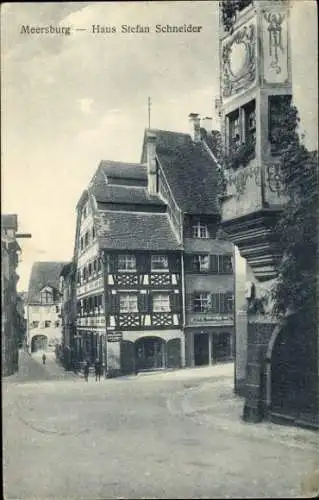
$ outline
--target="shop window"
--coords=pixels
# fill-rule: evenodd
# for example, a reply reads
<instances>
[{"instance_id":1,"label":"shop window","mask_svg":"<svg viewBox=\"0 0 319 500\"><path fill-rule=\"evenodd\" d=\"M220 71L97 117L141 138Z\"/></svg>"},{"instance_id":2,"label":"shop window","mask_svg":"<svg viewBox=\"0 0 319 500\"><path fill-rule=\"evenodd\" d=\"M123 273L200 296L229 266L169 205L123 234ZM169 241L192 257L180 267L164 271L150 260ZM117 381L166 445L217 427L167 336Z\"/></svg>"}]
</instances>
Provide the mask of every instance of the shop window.
<instances>
[{"instance_id":1,"label":"shop window","mask_svg":"<svg viewBox=\"0 0 319 500\"><path fill-rule=\"evenodd\" d=\"M209 237L207 225L202 223L203 222L198 221L197 223L193 225L193 238L197 238L206 239Z\"/></svg>"},{"instance_id":2,"label":"shop window","mask_svg":"<svg viewBox=\"0 0 319 500\"><path fill-rule=\"evenodd\" d=\"M170 312L170 302L169 295L167 294L155 294L153 298L153 312Z\"/></svg>"},{"instance_id":3,"label":"shop window","mask_svg":"<svg viewBox=\"0 0 319 500\"><path fill-rule=\"evenodd\" d=\"M193 312L202 313L208 312L209 311L210 303L210 298L208 292L199 292L194 294L192 306Z\"/></svg>"},{"instance_id":4,"label":"shop window","mask_svg":"<svg viewBox=\"0 0 319 500\"><path fill-rule=\"evenodd\" d=\"M207 255L195 255L193 256L192 269L196 272L205 272L209 271L209 256Z\"/></svg>"},{"instance_id":5,"label":"shop window","mask_svg":"<svg viewBox=\"0 0 319 500\"><path fill-rule=\"evenodd\" d=\"M138 312L138 299L136 295L130 294L120 294L120 312L123 313L127 313Z\"/></svg>"},{"instance_id":6,"label":"shop window","mask_svg":"<svg viewBox=\"0 0 319 500\"><path fill-rule=\"evenodd\" d=\"M118 260L118 270L121 271L136 271L136 260L135 256L131 255L119 255Z\"/></svg>"},{"instance_id":7,"label":"shop window","mask_svg":"<svg viewBox=\"0 0 319 500\"><path fill-rule=\"evenodd\" d=\"M154 271L167 271L168 269L168 260L167 256L159 255L152 255L151 258L151 270Z\"/></svg>"}]
</instances>

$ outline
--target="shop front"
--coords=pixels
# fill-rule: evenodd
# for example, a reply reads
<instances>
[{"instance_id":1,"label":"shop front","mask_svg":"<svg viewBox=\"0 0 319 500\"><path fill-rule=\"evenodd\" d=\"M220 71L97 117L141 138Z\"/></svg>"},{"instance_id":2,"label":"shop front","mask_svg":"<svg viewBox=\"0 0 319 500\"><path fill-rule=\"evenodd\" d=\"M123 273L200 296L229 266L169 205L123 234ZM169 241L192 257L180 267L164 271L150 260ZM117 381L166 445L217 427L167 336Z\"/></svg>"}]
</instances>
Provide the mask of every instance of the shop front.
<instances>
[{"instance_id":1,"label":"shop front","mask_svg":"<svg viewBox=\"0 0 319 500\"><path fill-rule=\"evenodd\" d=\"M186 364L191 367L196 366L205 366L228 361L233 359L233 350L234 326L233 323L228 325L211 325L186 327L185 332Z\"/></svg>"}]
</instances>

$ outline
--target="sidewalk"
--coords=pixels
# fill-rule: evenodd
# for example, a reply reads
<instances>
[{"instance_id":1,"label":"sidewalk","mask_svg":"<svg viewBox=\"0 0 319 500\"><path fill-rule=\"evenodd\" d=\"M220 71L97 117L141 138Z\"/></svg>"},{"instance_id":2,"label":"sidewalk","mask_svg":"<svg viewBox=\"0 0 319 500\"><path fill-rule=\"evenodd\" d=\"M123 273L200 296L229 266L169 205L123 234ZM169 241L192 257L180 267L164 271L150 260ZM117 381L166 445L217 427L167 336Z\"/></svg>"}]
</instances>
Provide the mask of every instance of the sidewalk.
<instances>
[{"instance_id":1,"label":"sidewalk","mask_svg":"<svg viewBox=\"0 0 319 500\"><path fill-rule=\"evenodd\" d=\"M319 443L319 435L314 431L297 427L279 425L271 422L265 421L255 424L244 422L242 418L244 399L234 394L233 387L233 379L226 375L224 378L207 380L198 386L187 389L181 399L181 407L184 414L194 419L201 425L217 427L228 432L260 440L266 440L271 439L291 447L318 449Z\"/></svg>"}]
</instances>

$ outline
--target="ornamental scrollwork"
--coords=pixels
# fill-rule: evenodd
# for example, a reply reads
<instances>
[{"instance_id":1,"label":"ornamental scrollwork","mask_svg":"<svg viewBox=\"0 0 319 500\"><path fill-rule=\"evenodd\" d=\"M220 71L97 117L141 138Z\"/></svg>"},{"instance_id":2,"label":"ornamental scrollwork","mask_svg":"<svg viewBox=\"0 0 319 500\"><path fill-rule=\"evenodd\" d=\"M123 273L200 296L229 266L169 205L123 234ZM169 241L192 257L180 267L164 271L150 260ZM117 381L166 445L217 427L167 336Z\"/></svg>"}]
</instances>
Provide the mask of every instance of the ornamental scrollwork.
<instances>
[{"instance_id":1,"label":"ornamental scrollwork","mask_svg":"<svg viewBox=\"0 0 319 500\"><path fill-rule=\"evenodd\" d=\"M285 186L284 177L281 171L280 165L278 164L271 164L273 165L268 165L266 169L267 173L267 180L270 191L279 194L284 192L285 190Z\"/></svg>"},{"instance_id":2,"label":"ornamental scrollwork","mask_svg":"<svg viewBox=\"0 0 319 500\"><path fill-rule=\"evenodd\" d=\"M230 187L234 185L236 190L236 194L237 198L245 193L245 191L248 179L254 179L256 186L260 186L260 169L258 165L250 168L245 168L241 171L237 171L237 172L228 176L227 181L227 185Z\"/></svg>"},{"instance_id":3,"label":"ornamental scrollwork","mask_svg":"<svg viewBox=\"0 0 319 500\"><path fill-rule=\"evenodd\" d=\"M279 63L279 51L283 52L284 48L282 42L282 23L285 17L285 14L264 12L264 19L268 22L269 44L269 55L271 59L270 65L276 72L278 75L282 69Z\"/></svg>"},{"instance_id":4,"label":"ornamental scrollwork","mask_svg":"<svg viewBox=\"0 0 319 500\"><path fill-rule=\"evenodd\" d=\"M224 46L222 52L223 76L223 96L227 98L233 94L239 92L248 83L254 81L256 74L256 57L255 53L256 45L256 32L254 23L247 26L245 26L234 34L231 39ZM231 66L231 58L234 45L242 45L245 52L245 59L238 73L233 73Z\"/></svg>"}]
</instances>

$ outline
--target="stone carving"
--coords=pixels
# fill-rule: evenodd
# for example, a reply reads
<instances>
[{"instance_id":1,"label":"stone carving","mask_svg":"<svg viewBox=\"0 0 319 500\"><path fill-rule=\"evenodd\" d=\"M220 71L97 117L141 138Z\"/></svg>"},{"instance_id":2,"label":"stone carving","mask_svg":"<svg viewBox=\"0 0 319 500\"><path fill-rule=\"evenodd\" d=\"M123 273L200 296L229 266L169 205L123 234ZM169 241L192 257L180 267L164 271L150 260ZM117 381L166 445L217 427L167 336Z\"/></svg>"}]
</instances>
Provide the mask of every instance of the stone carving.
<instances>
[{"instance_id":1,"label":"stone carving","mask_svg":"<svg viewBox=\"0 0 319 500\"><path fill-rule=\"evenodd\" d=\"M260 170L259 166L255 166L246 168L228 176L227 181L228 186L235 185L236 193L237 198L244 194L246 187L247 182L249 178L255 179L256 186L260 186Z\"/></svg>"},{"instance_id":2,"label":"stone carving","mask_svg":"<svg viewBox=\"0 0 319 500\"><path fill-rule=\"evenodd\" d=\"M247 26L245 26L234 34L230 40L224 45L222 53L223 73L223 97L230 97L233 93L237 93L246 86L246 85L254 80L256 75L256 57L255 53L256 41L256 32L254 23Z\"/></svg>"},{"instance_id":3,"label":"stone carving","mask_svg":"<svg viewBox=\"0 0 319 500\"><path fill-rule=\"evenodd\" d=\"M270 191L279 194L284 192L285 190L285 185L284 178L281 172L280 165L276 164L271 164L273 165L269 165L266 167L267 175L267 180Z\"/></svg>"},{"instance_id":4,"label":"stone carving","mask_svg":"<svg viewBox=\"0 0 319 500\"><path fill-rule=\"evenodd\" d=\"M270 66L275 70L278 75L282 69L279 63L279 50L283 52L282 35L282 23L285 17L285 14L275 13L270 13L264 12L264 17L268 23L269 43L269 55L271 58Z\"/></svg>"}]
</instances>

